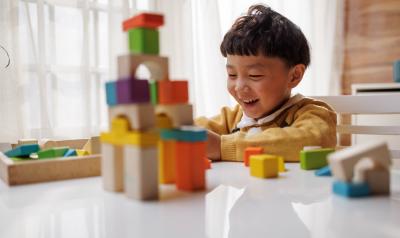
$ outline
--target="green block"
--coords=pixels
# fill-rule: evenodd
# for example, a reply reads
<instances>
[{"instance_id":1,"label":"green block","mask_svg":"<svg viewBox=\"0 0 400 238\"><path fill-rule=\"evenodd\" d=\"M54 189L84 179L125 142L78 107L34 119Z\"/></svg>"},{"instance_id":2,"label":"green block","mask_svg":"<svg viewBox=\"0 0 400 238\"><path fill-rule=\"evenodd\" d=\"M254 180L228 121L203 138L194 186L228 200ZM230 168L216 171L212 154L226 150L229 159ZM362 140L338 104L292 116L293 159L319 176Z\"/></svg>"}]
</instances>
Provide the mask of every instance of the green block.
<instances>
[{"instance_id":1,"label":"green block","mask_svg":"<svg viewBox=\"0 0 400 238\"><path fill-rule=\"evenodd\" d=\"M69 148L67 147L54 147L56 148L45 149L47 150L42 150L38 152L37 151L38 159L55 158L59 157L63 157L66 152L67 152Z\"/></svg>"},{"instance_id":2,"label":"green block","mask_svg":"<svg viewBox=\"0 0 400 238\"><path fill-rule=\"evenodd\" d=\"M135 28L130 30L129 30L128 34L129 42L129 46L130 52L134 53L147 54L159 54L159 34L158 30L154 29L146 28Z\"/></svg>"},{"instance_id":3,"label":"green block","mask_svg":"<svg viewBox=\"0 0 400 238\"><path fill-rule=\"evenodd\" d=\"M150 93L151 103L155 105L158 103L158 94L157 83L156 81L152 81L149 83Z\"/></svg>"},{"instance_id":4,"label":"green block","mask_svg":"<svg viewBox=\"0 0 400 238\"><path fill-rule=\"evenodd\" d=\"M301 151L300 154L300 164L302 169L307 170L319 169L327 165L327 155L335 151L334 149L330 148L323 148L325 149L320 149Z\"/></svg>"}]
</instances>

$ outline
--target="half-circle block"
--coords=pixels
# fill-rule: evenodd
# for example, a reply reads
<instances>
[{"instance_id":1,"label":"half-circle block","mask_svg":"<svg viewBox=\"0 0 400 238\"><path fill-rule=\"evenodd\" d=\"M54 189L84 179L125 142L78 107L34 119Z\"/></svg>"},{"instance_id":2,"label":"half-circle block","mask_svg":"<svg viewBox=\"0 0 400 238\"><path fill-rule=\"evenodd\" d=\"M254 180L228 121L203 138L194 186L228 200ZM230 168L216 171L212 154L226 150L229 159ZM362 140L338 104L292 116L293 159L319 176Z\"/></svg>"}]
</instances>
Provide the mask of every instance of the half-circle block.
<instances>
[{"instance_id":1,"label":"half-circle block","mask_svg":"<svg viewBox=\"0 0 400 238\"><path fill-rule=\"evenodd\" d=\"M159 104L157 105L156 106L156 115L163 114L167 115L170 119L171 119L173 127L179 127L185 125L193 125L193 108L191 104L177 104L165 105Z\"/></svg>"},{"instance_id":2,"label":"half-circle block","mask_svg":"<svg viewBox=\"0 0 400 238\"><path fill-rule=\"evenodd\" d=\"M121 117L122 116L127 118L129 122L129 126L130 126L132 130L144 130L149 129L155 127L155 106L150 103L140 103L136 104L117 105L108 108L109 120L110 121L117 117Z\"/></svg>"},{"instance_id":3,"label":"half-circle block","mask_svg":"<svg viewBox=\"0 0 400 238\"><path fill-rule=\"evenodd\" d=\"M155 81L167 80L169 79L168 58L156 55L138 54L129 54L127 55L122 55L118 57L118 74L119 78L135 77L136 71L139 65L143 65L147 67L151 75L150 80L157 80Z\"/></svg>"}]
</instances>

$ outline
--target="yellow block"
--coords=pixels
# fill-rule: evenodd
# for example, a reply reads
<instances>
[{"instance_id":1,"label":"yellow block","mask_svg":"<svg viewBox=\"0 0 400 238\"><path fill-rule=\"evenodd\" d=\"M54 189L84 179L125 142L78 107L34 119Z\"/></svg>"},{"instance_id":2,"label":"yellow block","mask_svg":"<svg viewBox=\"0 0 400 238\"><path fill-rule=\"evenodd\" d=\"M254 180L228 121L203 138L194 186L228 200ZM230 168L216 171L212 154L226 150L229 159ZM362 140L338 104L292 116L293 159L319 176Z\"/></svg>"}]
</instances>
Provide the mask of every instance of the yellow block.
<instances>
[{"instance_id":1,"label":"yellow block","mask_svg":"<svg viewBox=\"0 0 400 238\"><path fill-rule=\"evenodd\" d=\"M121 138L121 142L124 146L126 144L139 146L143 147L152 146L157 146L159 138L159 134L156 132L152 131L147 132L131 131Z\"/></svg>"},{"instance_id":2,"label":"yellow block","mask_svg":"<svg viewBox=\"0 0 400 238\"><path fill-rule=\"evenodd\" d=\"M90 155L90 153L88 151L80 149L76 149L77 156L81 156Z\"/></svg>"},{"instance_id":3,"label":"yellow block","mask_svg":"<svg viewBox=\"0 0 400 238\"><path fill-rule=\"evenodd\" d=\"M168 116L164 114L161 114L156 116L156 126L159 128L168 129L173 127L172 121Z\"/></svg>"},{"instance_id":4,"label":"yellow block","mask_svg":"<svg viewBox=\"0 0 400 238\"><path fill-rule=\"evenodd\" d=\"M160 140L158 145L159 151L158 155L159 161L159 182L162 184L170 184L175 182L175 141L171 140Z\"/></svg>"},{"instance_id":5,"label":"yellow block","mask_svg":"<svg viewBox=\"0 0 400 238\"><path fill-rule=\"evenodd\" d=\"M116 117L118 118L114 118L111 123L111 131L113 134L120 135L120 136L126 134L129 130L129 122L126 118L122 118Z\"/></svg>"},{"instance_id":6,"label":"yellow block","mask_svg":"<svg viewBox=\"0 0 400 238\"><path fill-rule=\"evenodd\" d=\"M278 158L278 165L279 169L278 167L279 172L285 172L286 170L284 160L285 159L281 156L277 156Z\"/></svg>"},{"instance_id":7,"label":"yellow block","mask_svg":"<svg viewBox=\"0 0 400 238\"><path fill-rule=\"evenodd\" d=\"M276 177L278 176L279 166L279 161L278 156L262 154L260 155L254 155L250 156L250 172L251 176L262 178L271 178Z\"/></svg>"}]
</instances>

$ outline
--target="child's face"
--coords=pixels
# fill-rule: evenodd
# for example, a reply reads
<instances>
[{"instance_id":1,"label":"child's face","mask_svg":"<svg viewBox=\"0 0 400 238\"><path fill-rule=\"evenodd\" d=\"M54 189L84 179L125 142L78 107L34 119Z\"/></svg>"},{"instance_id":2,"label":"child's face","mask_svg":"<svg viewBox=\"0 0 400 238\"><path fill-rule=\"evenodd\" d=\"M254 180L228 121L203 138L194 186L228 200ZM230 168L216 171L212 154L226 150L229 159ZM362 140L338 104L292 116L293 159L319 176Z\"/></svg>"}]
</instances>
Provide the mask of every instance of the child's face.
<instances>
[{"instance_id":1,"label":"child's face","mask_svg":"<svg viewBox=\"0 0 400 238\"><path fill-rule=\"evenodd\" d=\"M295 67L289 69L282 60L278 58L266 57L262 55L258 56L250 56L228 55L227 60L228 83L227 84L228 90L240 105L246 115L252 118L257 119L261 118L271 113L290 97L291 89L295 87L300 81L304 71L296 73ZM300 76L298 80L295 76Z\"/></svg>"}]
</instances>

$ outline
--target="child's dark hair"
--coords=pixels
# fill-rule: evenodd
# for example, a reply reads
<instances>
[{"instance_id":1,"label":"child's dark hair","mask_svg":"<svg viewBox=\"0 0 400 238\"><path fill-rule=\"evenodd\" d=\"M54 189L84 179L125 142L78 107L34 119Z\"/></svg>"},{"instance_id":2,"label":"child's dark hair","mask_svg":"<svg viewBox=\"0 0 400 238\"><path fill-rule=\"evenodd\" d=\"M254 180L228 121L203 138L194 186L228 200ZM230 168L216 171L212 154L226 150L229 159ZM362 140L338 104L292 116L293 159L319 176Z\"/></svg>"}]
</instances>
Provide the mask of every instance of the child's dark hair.
<instances>
[{"instance_id":1,"label":"child's dark hair","mask_svg":"<svg viewBox=\"0 0 400 238\"><path fill-rule=\"evenodd\" d=\"M303 64L307 67L310 63L310 49L306 38L298 26L285 17L270 8L263 5L252 5L249 9L246 15L237 19L229 31L225 35L220 47L221 52L224 57L228 55L244 55L248 56L252 55L256 56L261 54L270 57L278 57L285 61L286 65L290 67L299 64Z\"/></svg>"}]
</instances>

